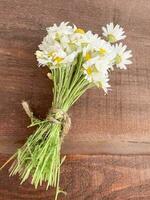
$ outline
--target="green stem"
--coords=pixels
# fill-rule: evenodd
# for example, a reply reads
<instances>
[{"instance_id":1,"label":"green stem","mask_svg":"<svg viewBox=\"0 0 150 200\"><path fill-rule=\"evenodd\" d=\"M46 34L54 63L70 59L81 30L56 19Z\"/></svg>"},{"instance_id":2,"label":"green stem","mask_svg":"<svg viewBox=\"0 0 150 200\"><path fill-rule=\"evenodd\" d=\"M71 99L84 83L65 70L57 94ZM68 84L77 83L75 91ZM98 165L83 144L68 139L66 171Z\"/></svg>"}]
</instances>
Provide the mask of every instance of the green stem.
<instances>
[{"instance_id":1,"label":"green stem","mask_svg":"<svg viewBox=\"0 0 150 200\"><path fill-rule=\"evenodd\" d=\"M21 183L22 183L31 176L32 180L31 182L36 188L40 185L45 181L47 182L47 190L51 186L56 188L56 193L55 200L59 199L58 198L58 194L61 192L59 184L60 180L60 168L62 163L60 154L62 141L61 134L63 127L63 117L57 120L57 113L53 114L53 116L56 120L50 122L48 118L42 121L37 119L31 119L32 123L31 126L37 126L35 133L28 138L26 142L4 165L5 166L10 160L15 159L11 166L10 171L10 175L14 175L18 173L21 179ZM52 79L54 84L53 93L53 99L52 108L59 109L64 110L62 111L67 112L68 110L86 90L93 86L88 83L82 71L82 54L79 55L75 63L71 66L55 68L51 69ZM60 124L55 122L60 119ZM52 114L53 113L49 113L48 116Z\"/></svg>"}]
</instances>

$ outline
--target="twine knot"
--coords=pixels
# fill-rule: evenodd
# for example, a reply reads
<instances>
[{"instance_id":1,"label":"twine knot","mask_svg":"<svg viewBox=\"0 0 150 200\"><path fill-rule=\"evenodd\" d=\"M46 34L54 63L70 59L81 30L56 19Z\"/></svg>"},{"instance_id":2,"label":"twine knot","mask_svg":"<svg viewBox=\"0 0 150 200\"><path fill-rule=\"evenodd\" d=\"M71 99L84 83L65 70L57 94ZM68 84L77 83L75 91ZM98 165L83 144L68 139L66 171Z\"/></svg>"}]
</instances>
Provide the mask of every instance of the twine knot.
<instances>
[{"instance_id":1,"label":"twine knot","mask_svg":"<svg viewBox=\"0 0 150 200\"><path fill-rule=\"evenodd\" d=\"M71 120L68 114L61 109L55 108L51 108L49 114L48 113L47 117L45 121L47 122L48 121L51 123L60 124L62 127L61 135L62 139L65 135L67 135L71 126ZM36 122L32 125L36 125L41 123L39 122L43 123L42 122L41 120L36 118L37 117L34 117L33 113L30 108L28 103L25 101L23 101L22 104L23 108L28 116L31 120L31 122Z\"/></svg>"}]
</instances>

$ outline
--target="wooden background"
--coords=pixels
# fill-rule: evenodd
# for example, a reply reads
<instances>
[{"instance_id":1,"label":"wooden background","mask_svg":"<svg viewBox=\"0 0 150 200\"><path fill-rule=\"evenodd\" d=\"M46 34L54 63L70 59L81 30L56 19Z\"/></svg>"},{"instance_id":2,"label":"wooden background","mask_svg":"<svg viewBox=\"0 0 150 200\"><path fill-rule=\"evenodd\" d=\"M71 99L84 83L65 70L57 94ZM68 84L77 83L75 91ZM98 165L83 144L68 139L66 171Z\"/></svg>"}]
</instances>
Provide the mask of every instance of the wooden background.
<instances>
[{"instance_id":1,"label":"wooden background","mask_svg":"<svg viewBox=\"0 0 150 200\"><path fill-rule=\"evenodd\" d=\"M112 21L121 24L125 29L127 36L126 42L133 51L133 64L129 67L127 71L117 71L111 74L111 80L112 90L107 97L100 91L96 89L90 90L84 95L80 99L72 108L70 112L72 120L72 128L64 143L62 153L67 154L67 159L62 169L62 177L61 182L62 188L68 192L67 198L60 196L59 200L150 200L150 0L144 0L55 0L0 0L0 164L2 165L6 160L26 139L33 131L25 127L29 124L29 120L25 114L20 104L23 99L29 101L36 116L45 117L52 100L52 84L48 79L46 75L46 69L38 68L34 53L41 40L46 33L45 28L61 21L69 21L85 29L91 29L96 32L101 33L101 26ZM18 177L8 178L8 166L0 174L0 200L53 200L53 191L44 191L44 185L35 191L28 181L20 187Z\"/></svg>"}]
</instances>

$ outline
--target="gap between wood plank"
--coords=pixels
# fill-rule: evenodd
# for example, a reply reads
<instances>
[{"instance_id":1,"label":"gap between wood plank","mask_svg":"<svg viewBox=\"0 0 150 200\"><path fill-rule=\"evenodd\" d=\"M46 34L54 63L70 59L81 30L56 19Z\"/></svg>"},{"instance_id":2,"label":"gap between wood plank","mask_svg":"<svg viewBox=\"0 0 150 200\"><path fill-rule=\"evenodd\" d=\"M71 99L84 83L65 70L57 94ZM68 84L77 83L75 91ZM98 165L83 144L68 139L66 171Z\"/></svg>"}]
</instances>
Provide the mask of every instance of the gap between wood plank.
<instances>
[{"instance_id":1,"label":"gap between wood plank","mask_svg":"<svg viewBox=\"0 0 150 200\"><path fill-rule=\"evenodd\" d=\"M105 140L99 140L101 139L94 140L82 141L72 140L72 139L68 137L65 141L62 147L62 154L71 155L98 155L102 154L115 155L150 155L150 142L143 141L129 140L109 139L109 141ZM21 146L26 141L18 141L18 139L1 137L0 142L0 153L5 154L11 154L15 152L17 148Z\"/></svg>"}]
</instances>

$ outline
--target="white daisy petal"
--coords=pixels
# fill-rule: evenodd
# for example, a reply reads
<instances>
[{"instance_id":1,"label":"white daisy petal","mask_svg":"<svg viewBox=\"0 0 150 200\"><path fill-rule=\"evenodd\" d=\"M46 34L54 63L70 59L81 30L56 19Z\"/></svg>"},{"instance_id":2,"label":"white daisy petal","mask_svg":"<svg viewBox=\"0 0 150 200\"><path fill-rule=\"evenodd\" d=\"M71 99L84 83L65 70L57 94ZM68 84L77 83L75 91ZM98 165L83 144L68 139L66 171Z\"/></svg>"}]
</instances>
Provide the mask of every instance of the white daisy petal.
<instances>
[{"instance_id":1,"label":"white daisy petal","mask_svg":"<svg viewBox=\"0 0 150 200\"><path fill-rule=\"evenodd\" d=\"M115 61L116 67L122 69L126 69L126 65L131 64L132 62L128 59L132 57L131 50L127 50L126 52L127 47L125 44L124 47L122 43L119 44L116 44L114 47L115 55L116 53Z\"/></svg>"},{"instance_id":2,"label":"white daisy petal","mask_svg":"<svg viewBox=\"0 0 150 200\"><path fill-rule=\"evenodd\" d=\"M102 33L110 43L114 43L125 38L126 36L125 37L123 28L118 25L118 23L115 27L113 23L109 23L111 24L107 24L105 29L105 27L102 27L103 33Z\"/></svg>"},{"instance_id":3,"label":"white daisy petal","mask_svg":"<svg viewBox=\"0 0 150 200\"><path fill-rule=\"evenodd\" d=\"M92 82L96 86L102 88L107 93L110 86L109 83L109 72L114 69L114 66L121 69L126 69L126 66L132 63L130 59L132 56L131 50L127 50L127 46L121 43L114 45L111 44L126 37L123 28L117 24L116 26L112 23L106 25L106 27L102 27L103 32L102 34L107 40L102 39L99 35L94 33L91 31L85 31L84 29L76 27L73 23L72 27L68 22L63 22L58 25L55 24L47 29L47 35L43 39L42 44L39 45L39 50L35 52L39 66L48 66L49 70L59 67L73 67L79 53L81 53L83 62L81 71L88 82Z\"/></svg>"}]
</instances>

